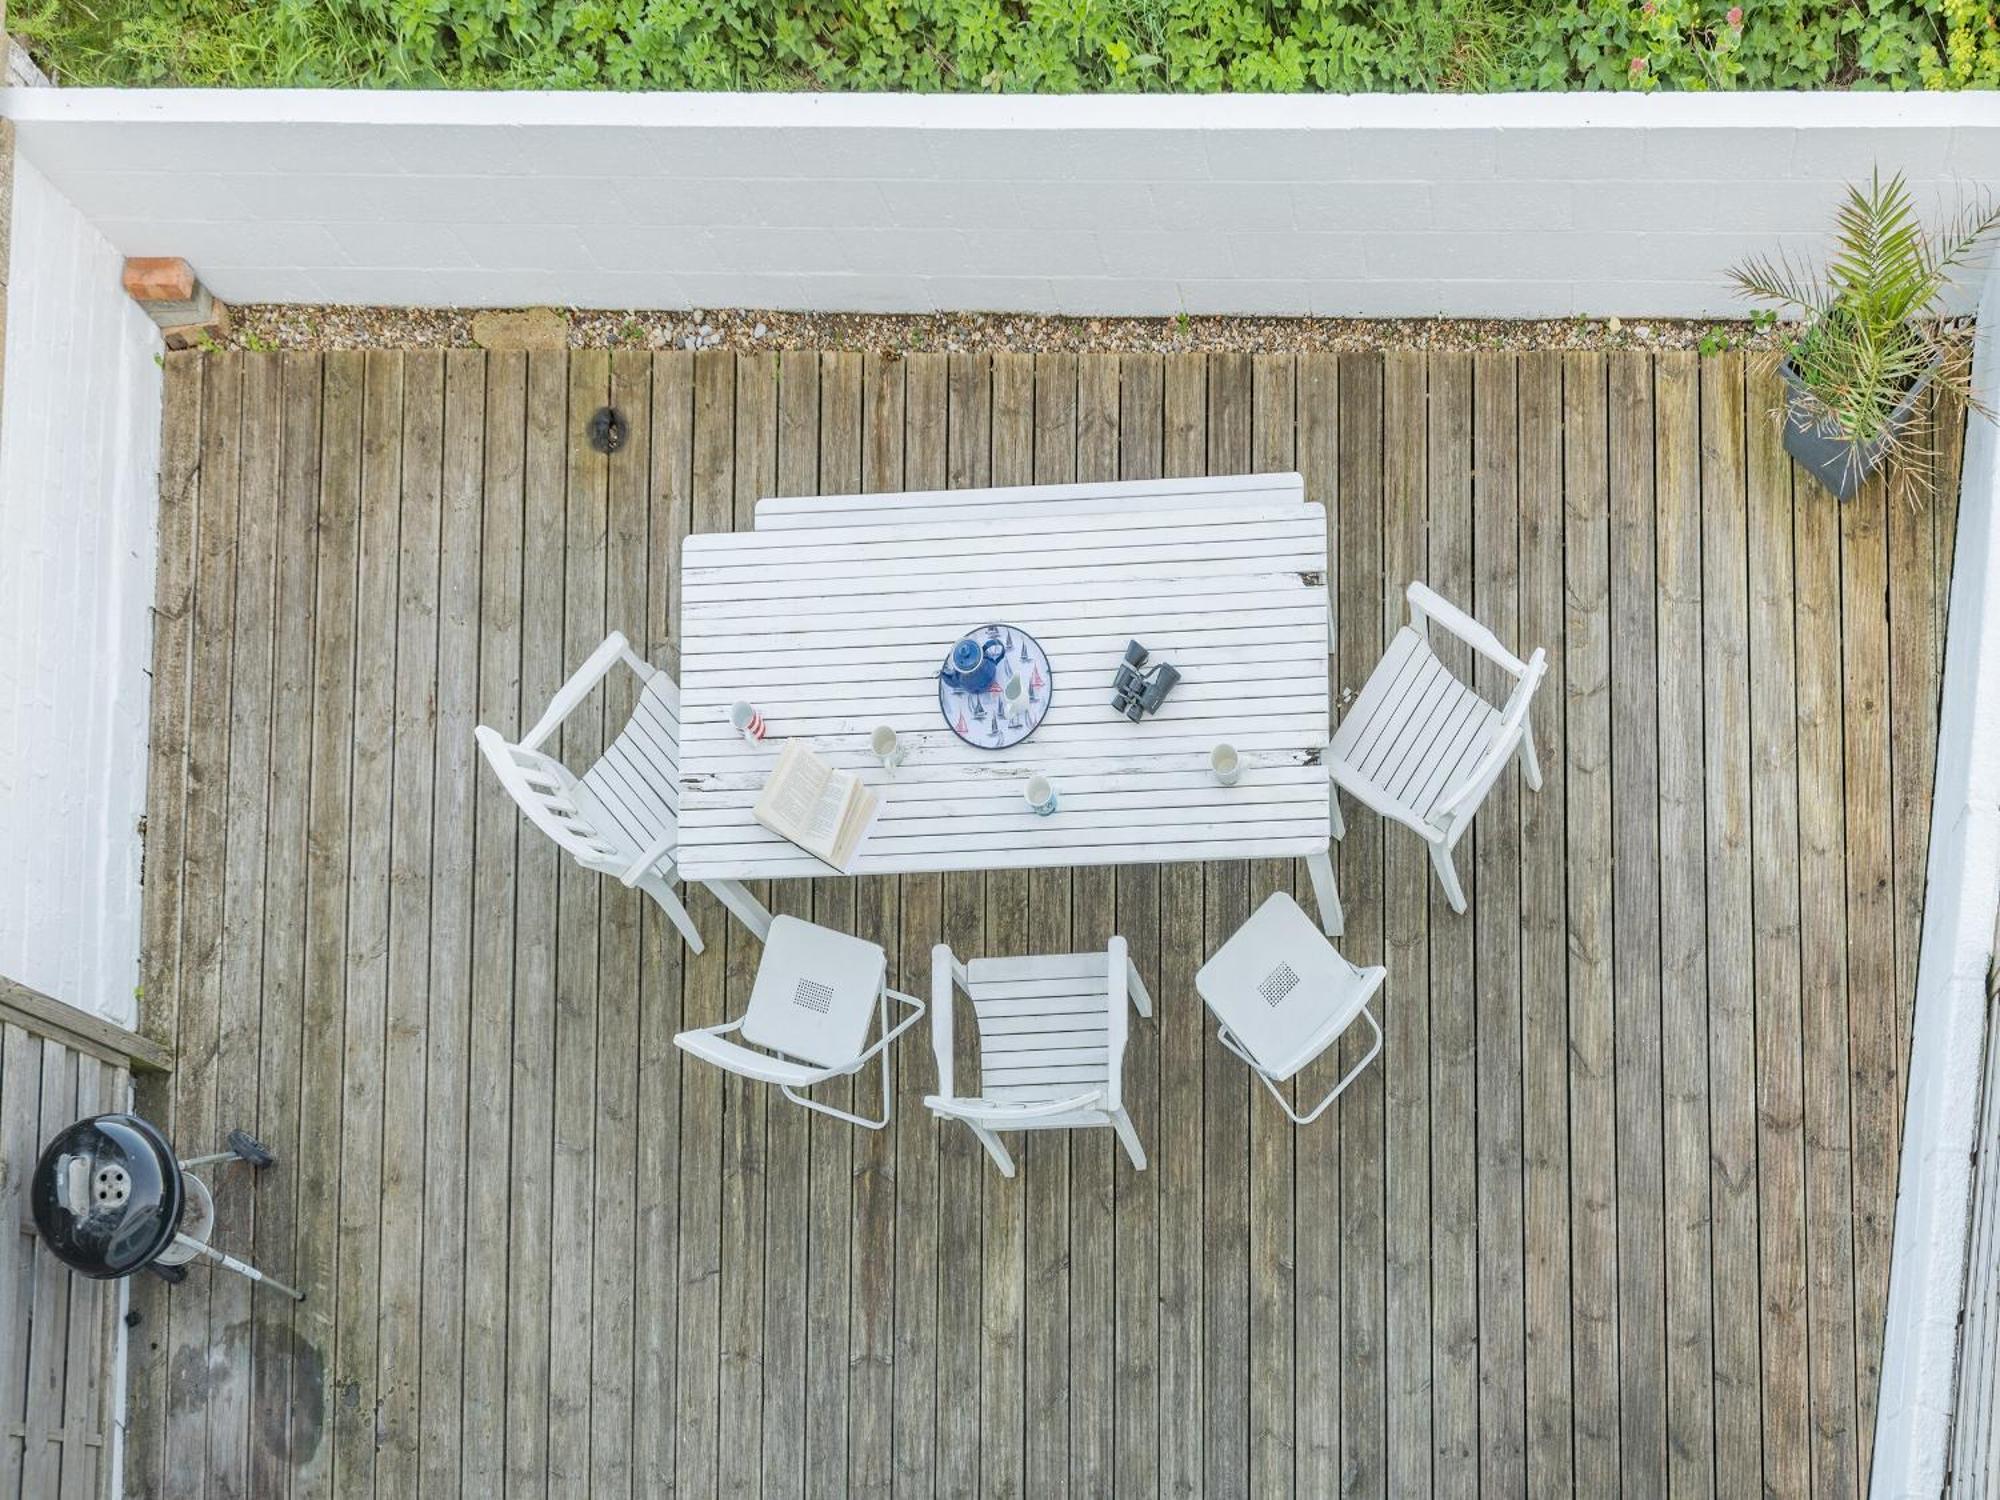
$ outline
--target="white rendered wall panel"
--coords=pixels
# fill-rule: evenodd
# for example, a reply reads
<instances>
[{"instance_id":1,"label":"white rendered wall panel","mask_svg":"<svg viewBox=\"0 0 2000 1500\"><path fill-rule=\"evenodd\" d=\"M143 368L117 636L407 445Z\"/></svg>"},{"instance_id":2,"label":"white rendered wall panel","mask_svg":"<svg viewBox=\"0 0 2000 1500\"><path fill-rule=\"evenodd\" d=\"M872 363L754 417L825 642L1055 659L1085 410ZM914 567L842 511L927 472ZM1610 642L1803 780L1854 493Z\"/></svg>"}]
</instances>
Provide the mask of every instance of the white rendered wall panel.
<instances>
[{"instance_id":1,"label":"white rendered wall panel","mask_svg":"<svg viewBox=\"0 0 2000 1500\"><path fill-rule=\"evenodd\" d=\"M1989 95L1677 95L1050 97L538 94L25 90L0 94L0 111L15 116L21 147L124 252L186 255L225 299L422 305L763 306L827 310L1495 316L1741 314L1724 272L1752 251L1818 249L1844 184L1880 166L1905 172L1927 207L2000 179L2000 114Z\"/></svg>"},{"instance_id":2,"label":"white rendered wall panel","mask_svg":"<svg viewBox=\"0 0 2000 1500\"><path fill-rule=\"evenodd\" d=\"M5 406L0 411L0 852L0 972L70 1003L128 1024L133 1020L139 941L139 821L144 805L160 393L157 331L119 286L122 255L29 160L16 165L7 329Z\"/></svg>"}]
</instances>

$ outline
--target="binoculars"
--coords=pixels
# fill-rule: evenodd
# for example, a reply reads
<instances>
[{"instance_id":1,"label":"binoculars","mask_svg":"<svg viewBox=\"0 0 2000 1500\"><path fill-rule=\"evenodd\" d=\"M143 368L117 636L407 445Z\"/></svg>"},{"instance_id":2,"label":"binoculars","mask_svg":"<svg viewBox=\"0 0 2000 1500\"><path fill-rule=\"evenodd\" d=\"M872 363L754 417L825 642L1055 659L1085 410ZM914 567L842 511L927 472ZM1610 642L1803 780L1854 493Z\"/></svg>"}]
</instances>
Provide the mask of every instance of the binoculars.
<instances>
[{"instance_id":1,"label":"binoculars","mask_svg":"<svg viewBox=\"0 0 2000 1500\"><path fill-rule=\"evenodd\" d=\"M1115 674L1111 705L1114 710L1136 724L1146 713L1156 713L1182 675L1169 663L1160 663L1148 669L1149 652L1140 642L1130 640Z\"/></svg>"}]
</instances>

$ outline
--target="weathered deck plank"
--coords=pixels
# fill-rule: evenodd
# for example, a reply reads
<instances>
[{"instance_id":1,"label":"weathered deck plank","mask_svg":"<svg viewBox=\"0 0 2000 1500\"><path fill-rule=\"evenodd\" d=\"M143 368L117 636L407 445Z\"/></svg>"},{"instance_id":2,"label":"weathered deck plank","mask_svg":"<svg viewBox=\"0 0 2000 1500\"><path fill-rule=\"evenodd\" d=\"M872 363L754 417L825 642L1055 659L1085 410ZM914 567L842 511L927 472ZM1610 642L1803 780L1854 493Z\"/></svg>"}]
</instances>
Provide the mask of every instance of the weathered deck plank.
<instances>
[{"instance_id":1,"label":"weathered deck plank","mask_svg":"<svg viewBox=\"0 0 2000 1500\"><path fill-rule=\"evenodd\" d=\"M1297 1484L1309 1494L1336 1490L1341 1472L1341 1297L1339 1236L1324 1229L1339 1222L1341 1160L1338 1151L1307 1149L1294 1151L1294 1252L1293 1275L1297 1356L1293 1378ZM1329 597L1337 601L1349 568L1341 544L1347 533L1341 514L1344 484L1339 439L1342 417L1339 355L1324 353L1302 357L1297 382L1298 423L1296 458L1308 501L1325 506L1329 533ZM1351 880L1344 848L1335 847L1336 887L1344 891ZM1330 641L1329 682L1338 666L1338 637ZM1417 1012L1403 1008L1384 1017L1385 1023Z\"/></svg>"},{"instance_id":2,"label":"weathered deck plank","mask_svg":"<svg viewBox=\"0 0 2000 1500\"><path fill-rule=\"evenodd\" d=\"M1471 836L1480 903L1475 926L1476 1119L1477 1157L1480 1489L1493 1494L1523 1493L1527 1488L1526 1455L1521 1000L1521 802L1538 796L1511 769L1498 780ZM1497 358L1478 363L1474 395L1473 613L1505 642L1523 643L1520 623L1518 371L1514 362ZM1513 681L1491 665L1479 666L1477 684L1496 701L1504 701Z\"/></svg>"},{"instance_id":3,"label":"weathered deck plank","mask_svg":"<svg viewBox=\"0 0 2000 1500\"><path fill-rule=\"evenodd\" d=\"M1663 356L1656 365L1656 614L1659 709L1661 1056L1664 1152L1667 1483L1672 1494L1713 1494L1714 1467L1710 1282L1708 1038L1705 945L1702 714L1699 368L1692 356Z\"/></svg>"},{"instance_id":4,"label":"weathered deck plank","mask_svg":"<svg viewBox=\"0 0 2000 1500\"><path fill-rule=\"evenodd\" d=\"M468 1403L466 1265L487 1221L466 1219L471 1032L476 808L483 773L472 734L480 719L482 454L485 447L486 361L472 351L453 351L446 356L437 617L436 781L431 872L431 949L422 1106L424 1150L419 1445L419 1492L446 1494L461 1484L462 1410ZM480 1128L484 1130L486 1099L480 1096Z\"/></svg>"},{"instance_id":5,"label":"weathered deck plank","mask_svg":"<svg viewBox=\"0 0 2000 1500\"><path fill-rule=\"evenodd\" d=\"M1474 944L1478 916L1454 912L1441 884L1426 880L1429 911L1430 1093L1432 1344L1432 1492L1445 1495L1474 1495L1480 1482L1481 1444L1479 1386L1477 1098L1477 985ZM1475 366L1469 355L1433 354L1428 361L1427 492L1429 527L1426 580L1448 599L1467 600L1474 594L1473 484L1480 458L1474 447ZM1473 680L1473 656L1463 643L1438 631L1431 639L1439 659L1463 680ZM1478 901L1476 850L1460 844L1455 864L1469 903ZM1371 665L1388 636L1348 652L1347 633L1366 625L1356 617L1342 634L1345 657ZM1358 814L1348 840L1366 837L1380 822ZM1386 828L1379 837L1394 841L1410 835L1407 829ZM1365 676L1343 674L1343 686L1358 689ZM1381 592L1387 596L1403 581L1384 578ZM1365 1431L1350 1437L1350 1446L1375 1440ZM1373 861L1358 873L1362 883L1372 878Z\"/></svg>"},{"instance_id":6,"label":"weathered deck plank","mask_svg":"<svg viewBox=\"0 0 2000 1500\"><path fill-rule=\"evenodd\" d=\"M1762 1432L1759 1322L1746 1311L1758 1305L1758 1233L1755 996L1751 934L1750 731L1747 478L1745 471L1746 397L1742 357L1726 354L1704 363L1701 380L1704 755L1707 886L1711 1160L1710 1188L1716 1492L1723 1495L1755 1491L1762 1483Z\"/></svg>"},{"instance_id":7,"label":"weathered deck plank","mask_svg":"<svg viewBox=\"0 0 2000 1500\"><path fill-rule=\"evenodd\" d=\"M1637 352L1618 351L1609 365L1609 530L1612 829L1612 903L1618 1267L1617 1271L1621 1478L1639 1493L1664 1493L1667 1465L1664 1224L1659 893L1659 748L1653 359Z\"/></svg>"},{"instance_id":8,"label":"weathered deck plank","mask_svg":"<svg viewBox=\"0 0 2000 1500\"><path fill-rule=\"evenodd\" d=\"M772 1108L767 1089L735 1076L723 1077L722 1252L719 1397L723 1426L718 1458L718 1485L724 1495L755 1492L762 1464L764 1308L772 1295L766 1283L766 1119ZM747 528L753 523L755 500L776 487L778 356L761 354L738 361L735 395L735 441L728 513L732 527ZM760 944L740 923L728 922L713 937L710 951L726 951L723 1015L740 1016L748 1004ZM768 904L768 884L759 884L755 893Z\"/></svg>"},{"instance_id":9,"label":"weathered deck plank","mask_svg":"<svg viewBox=\"0 0 2000 1500\"><path fill-rule=\"evenodd\" d=\"M406 356L401 508L397 544L388 971L384 1022L381 1138L379 1423L376 1480L379 1493L408 1494L416 1490L420 1446L421 1281L424 1249L423 1154L411 1148L425 1139L428 994L431 978L431 861L435 820L438 628L443 462L443 359L436 350Z\"/></svg>"},{"instance_id":10,"label":"weathered deck plank","mask_svg":"<svg viewBox=\"0 0 2000 1500\"><path fill-rule=\"evenodd\" d=\"M1552 500L1562 489L1564 372L1560 355L1524 354L1518 368L1520 492L1520 641L1538 643L1548 654L1547 675L1530 717L1544 778L1541 792L1521 798L1521 938L1525 1391L1528 1490L1532 1495L1568 1493L1572 1487L1571 1408L1571 1303L1566 895L1565 596L1563 553L1565 514Z\"/></svg>"},{"instance_id":11,"label":"weathered deck plank","mask_svg":"<svg viewBox=\"0 0 2000 1500\"><path fill-rule=\"evenodd\" d=\"M1120 1494L1154 1495L1159 1492L1160 1452L1160 1172L1156 1163L1160 1140L1161 1008L1156 1004L1152 1022L1135 1022L1128 1041L1124 1099L1150 1163L1144 1172L1134 1170L1122 1152L1112 1148L1114 1247L1115 1346L1112 1355L1115 1489ZM1127 355L1121 360L1117 445L1120 478L1159 478L1163 459L1164 367L1158 355ZM1162 994L1162 938L1159 866L1120 866L1115 877L1115 928L1127 940L1131 959L1156 998Z\"/></svg>"},{"instance_id":12,"label":"weathered deck plank","mask_svg":"<svg viewBox=\"0 0 2000 1500\"><path fill-rule=\"evenodd\" d=\"M477 615L477 721L509 733L520 727L523 660L524 509L527 357L513 352L484 360L483 451L477 477L480 495ZM518 809L483 766L475 768L469 1037L466 1080L468 1137L495 1144L512 1139L514 1073L512 1028L515 1011ZM509 1236L497 1228L509 1222L513 1174L507 1151L469 1149L465 1166L465 1243L460 1482L469 1493L501 1495L505 1487L509 1305Z\"/></svg>"},{"instance_id":13,"label":"weathered deck plank","mask_svg":"<svg viewBox=\"0 0 2000 1500\"><path fill-rule=\"evenodd\" d=\"M1585 1494L1616 1489L1619 1472L1620 1413L1614 1018L1614 943L1612 893L1612 780L1607 461L1607 374L1603 356L1592 354L1565 361L1565 754L1570 1024L1571 1215L1576 1487Z\"/></svg>"},{"instance_id":14,"label":"weathered deck plank","mask_svg":"<svg viewBox=\"0 0 2000 1500\"><path fill-rule=\"evenodd\" d=\"M312 734L312 696L323 383L321 359L297 353L283 357L277 541L270 802L266 832L266 873L261 892L265 946L254 1133L273 1150L285 1178L281 1189L257 1195L250 1261L282 1281L297 1285L297 1196L301 1118L307 850ZM295 1348L298 1309L287 1300L252 1298L251 1399L258 1410L288 1414L287 1418L252 1428L249 1491L283 1496L297 1454L317 1433L301 1419L309 1409L316 1424L319 1392L301 1384Z\"/></svg>"},{"instance_id":15,"label":"weathered deck plank","mask_svg":"<svg viewBox=\"0 0 2000 1500\"><path fill-rule=\"evenodd\" d=\"M1800 948L1797 677L1792 519L1793 468L1771 423L1758 419L1748 430L1752 936L1756 990L1757 1164L1759 1211L1759 1280L1763 1371L1764 1479L1767 1496L1811 1493L1808 1430L1804 1164ZM1751 412L1769 411L1780 399L1775 373L1759 371L1748 381Z\"/></svg>"},{"instance_id":16,"label":"weathered deck plank","mask_svg":"<svg viewBox=\"0 0 2000 1500\"><path fill-rule=\"evenodd\" d=\"M1878 485L1841 511L1784 463L1739 356L534 354L177 357L169 366L146 900L146 1026L183 1050L164 1110L185 1147L253 1117L287 1164L225 1198L259 1260L309 1291L297 1312L196 1271L179 1291L137 1287L127 1471L146 1492L806 1495L1566 1492L1575 1487L1853 1494L1866 1472L1953 509L1895 513ZM1214 1039L1192 973L1259 899L1299 883L1288 863L777 884L771 905L883 941L898 985L924 995L935 940L968 955L1096 946L1121 931L1159 1003L1129 1042L1126 1092L1150 1165L1134 1172L1106 1135L1032 1137L1007 1183L970 1137L921 1113L932 1069L921 1027L896 1054L894 1127L868 1137L679 1056L672 1033L740 1011L759 948L699 887L687 895L709 951L691 956L642 897L569 866L516 816L465 742L474 721L517 732L609 628L672 668L678 543L691 531L749 526L758 496L1294 467L1329 513L1338 690L1360 687L1420 575L1551 665L1535 717L1543 790L1508 772L1458 853L1472 911L1452 913L1415 838L1350 805L1338 860L1350 958L1386 962L1385 1053L1324 1123L1296 1133ZM632 701L616 681L563 739L585 757ZM634 437L607 461L581 435L608 400ZM201 1400L173 1360L235 1350ZM827 1094L873 1107L873 1070Z\"/></svg>"},{"instance_id":17,"label":"weathered deck plank","mask_svg":"<svg viewBox=\"0 0 2000 1500\"><path fill-rule=\"evenodd\" d=\"M1204 1185L1202 1261L1205 1323L1203 1465L1208 1494L1258 1489L1262 1454L1252 1445L1249 1231L1251 1184L1246 1170L1251 1082L1246 1070L1210 1036L1205 1042L1203 1099L1200 1122ZM1225 354L1209 359L1206 463L1209 474L1246 473L1251 458L1251 359L1245 354ZM1248 868L1244 861L1219 861L1202 867L1204 953L1213 953L1249 915Z\"/></svg>"},{"instance_id":18,"label":"weathered deck plank","mask_svg":"<svg viewBox=\"0 0 2000 1500\"><path fill-rule=\"evenodd\" d=\"M553 1185L553 1104L558 850L526 829L518 835L514 927L511 1127L505 1440L507 1493L533 1495L546 1490L548 1465L550 1231ZM562 569L551 565L562 553L568 362L539 352L527 358L523 462L519 709L508 730L518 736L535 723L564 678Z\"/></svg>"}]
</instances>

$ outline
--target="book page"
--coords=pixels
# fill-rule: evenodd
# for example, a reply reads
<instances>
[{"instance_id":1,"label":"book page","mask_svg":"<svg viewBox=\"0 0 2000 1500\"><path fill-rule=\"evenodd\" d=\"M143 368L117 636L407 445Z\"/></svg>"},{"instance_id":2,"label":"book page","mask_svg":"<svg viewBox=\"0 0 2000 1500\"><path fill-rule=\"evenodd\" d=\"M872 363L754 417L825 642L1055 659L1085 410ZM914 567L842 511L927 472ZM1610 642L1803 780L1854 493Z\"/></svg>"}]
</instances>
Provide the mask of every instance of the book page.
<instances>
[{"instance_id":1,"label":"book page","mask_svg":"<svg viewBox=\"0 0 2000 1500\"><path fill-rule=\"evenodd\" d=\"M789 741L769 777L754 810L757 819L784 837L800 840L812 823L815 810L829 779L829 769L798 741Z\"/></svg>"},{"instance_id":2,"label":"book page","mask_svg":"<svg viewBox=\"0 0 2000 1500\"><path fill-rule=\"evenodd\" d=\"M831 862L850 797L859 781L852 773L834 771L800 741L788 741L752 813L760 823L819 857Z\"/></svg>"},{"instance_id":3,"label":"book page","mask_svg":"<svg viewBox=\"0 0 2000 1500\"><path fill-rule=\"evenodd\" d=\"M871 826L880 801L878 793L859 784L857 780L845 811L831 861L836 867L846 871L859 845Z\"/></svg>"},{"instance_id":4,"label":"book page","mask_svg":"<svg viewBox=\"0 0 2000 1500\"><path fill-rule=\"evenodd\" d=\"M809 819L797 841L804 847L823 858L831 860L842 824L842 815L857 779L851 773L828 771L811 808Z\"/></svg>"}]
</instances>

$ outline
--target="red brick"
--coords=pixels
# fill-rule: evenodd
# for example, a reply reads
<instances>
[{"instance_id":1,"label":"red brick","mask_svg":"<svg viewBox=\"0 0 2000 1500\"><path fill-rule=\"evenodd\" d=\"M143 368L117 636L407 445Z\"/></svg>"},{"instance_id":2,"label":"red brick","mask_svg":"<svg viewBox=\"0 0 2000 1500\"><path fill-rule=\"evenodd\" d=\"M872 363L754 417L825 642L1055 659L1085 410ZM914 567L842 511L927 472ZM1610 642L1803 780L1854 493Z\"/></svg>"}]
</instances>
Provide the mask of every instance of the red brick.
<instances>
[{"instance_id":1,"label":"red brick","mask_svg":"<svg viewBox=\"0 0 2000 1500\"><path fill-rule=\"evenodd\" d=\"M123 275L123 285L128 294L140 302L186 302L194 298L196 282L192 268L184 259L169 257L133 257L126 260Z\"/></svg>"}]
</instances>

